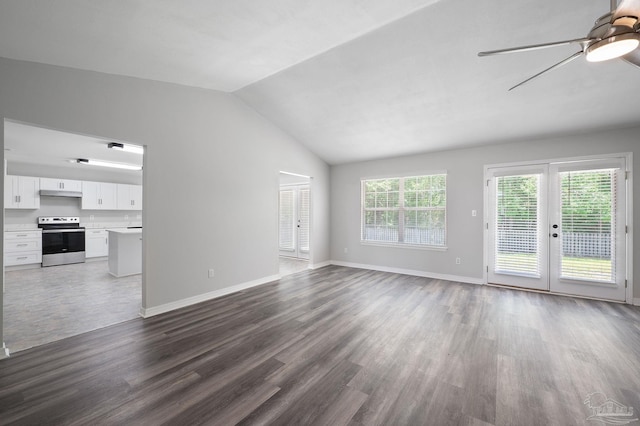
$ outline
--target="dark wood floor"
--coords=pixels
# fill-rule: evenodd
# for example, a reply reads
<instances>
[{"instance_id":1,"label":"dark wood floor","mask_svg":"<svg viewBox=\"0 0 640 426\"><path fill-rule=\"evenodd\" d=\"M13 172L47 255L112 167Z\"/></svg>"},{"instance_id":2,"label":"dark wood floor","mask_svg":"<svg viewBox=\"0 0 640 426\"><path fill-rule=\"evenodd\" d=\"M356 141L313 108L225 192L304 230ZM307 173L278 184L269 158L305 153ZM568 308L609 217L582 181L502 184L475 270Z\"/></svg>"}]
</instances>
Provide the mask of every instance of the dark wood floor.
<instances>
[{"instance_id":1,"label":"dark wood floor","mask_svg":"<svg viewBox=\"0 0 640 426\"><path fill-rule=\"evenodd\" d=\"M188 425L192 424L373 425L546 425L599 424L586 419L592 412L583 401L595 391L640 412L640 308L621 305L333 266L294 274L274 283L145 320L137 319L21 352L0 363L0 424L47 424Z\"/></svg>"}]
</instances>

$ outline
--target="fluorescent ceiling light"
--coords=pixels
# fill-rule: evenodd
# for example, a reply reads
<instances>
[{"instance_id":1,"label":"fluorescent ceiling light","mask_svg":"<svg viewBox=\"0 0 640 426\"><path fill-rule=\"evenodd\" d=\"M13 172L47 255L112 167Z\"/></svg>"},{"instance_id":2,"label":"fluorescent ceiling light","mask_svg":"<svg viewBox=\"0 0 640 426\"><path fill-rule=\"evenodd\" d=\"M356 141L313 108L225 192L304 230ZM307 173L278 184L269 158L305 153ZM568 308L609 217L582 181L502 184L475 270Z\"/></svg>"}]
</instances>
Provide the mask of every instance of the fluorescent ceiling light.
<instances>
[{"instance_id":1,"label":"fluorescent ceiling light","mask_svg":"<svg viewBox=\"0 0 640 426\"><path fill-rule=\"evenodd\" d=\"M635 33L626 33L610 37L597 42L588 47L586 51L586 59L591 62L599 62L617 58L631 52L639 46L640 41Z\"/></svg>"},{"instance_id":2,"label":"fluorescent ceiling light","mask_svg":"<svg viewBox=\"0 0 640 426\"><path fill-rule=\"evenodd\" d=\"M120 143L112 142L108 144L108 148L112 149L121 150L121 151L133 153L142 155L144 152L144 148L140 146L132 145L127 145Z\"/></svg>"},{"instance_id":3,"label":"fluorescent ceiling light","mask_svg":"<svg viewBox=\"0 0 640 426\"><path fill-rule=\"evenodd\" d=\"M76 162L80 164L92 165L97 166L114 168L139 171L142 170L142 166L130 164L110 162L106 161L90 159L77 159Z\"/></svg>"}]
</instances>

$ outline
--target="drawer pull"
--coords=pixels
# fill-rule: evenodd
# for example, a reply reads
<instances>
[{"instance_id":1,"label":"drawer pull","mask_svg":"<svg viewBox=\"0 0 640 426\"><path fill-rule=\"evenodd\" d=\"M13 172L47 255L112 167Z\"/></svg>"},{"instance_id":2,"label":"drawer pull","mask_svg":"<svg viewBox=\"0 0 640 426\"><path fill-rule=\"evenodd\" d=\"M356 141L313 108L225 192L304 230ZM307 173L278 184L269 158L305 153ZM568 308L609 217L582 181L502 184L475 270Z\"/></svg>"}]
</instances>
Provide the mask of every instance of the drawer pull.
<instances>
[{"instance_id":1,"label":"drawer pull","mask_svg":"<svg viewBox=\"0 0 640 426\"><path fill-rule=\"evenodd\" d=\"M29 258L26 256L21 256L23 257L18 257L15 259L19 260L23 260Z\"/></svg>"},{"instance_id":2,"label":"drawer pull","mask_svg":"<svg viewBox=\"0 0 640 426\"><path fill-rule=\"evenodd\" d=\"M24 247L29 245L27 243L23 243L21 244L17 244L17 247Z\"/></svg>"}]
</instances>

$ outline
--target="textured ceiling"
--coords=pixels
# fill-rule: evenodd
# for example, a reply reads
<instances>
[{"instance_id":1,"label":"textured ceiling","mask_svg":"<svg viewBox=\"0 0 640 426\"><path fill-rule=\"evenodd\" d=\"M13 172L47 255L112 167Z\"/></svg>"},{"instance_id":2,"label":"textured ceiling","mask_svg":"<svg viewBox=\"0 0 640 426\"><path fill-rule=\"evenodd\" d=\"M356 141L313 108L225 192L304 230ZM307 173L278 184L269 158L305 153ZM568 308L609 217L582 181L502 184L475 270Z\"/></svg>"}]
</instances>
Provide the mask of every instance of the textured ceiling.
<instances>
[{"instance_id":1,"label":"textured ceiling","mask_svg":"<svg viewBox=\"0 0 640 426\"><path fill-rule=\"evenodd\" d=\"M620 60L591 64L581 58L510 93L506 89L577 51L579 47L572 46L478 59L477 51L582 37L587 34L595 19L608 10L609 0L517 0L478 1L474 0L325 0L321 1L279 0L190 0L181 2L152 0L130 1L39 0L0 1L0 56L138 77L234 92L244 101L331 164L525 139L640 124L640 111L635 94L640 93L640 70Z\"/></svg>"},{"instance_id":2,"label":"textured ceiling","mask_svg":"<svg viewBox=\"0 0 640 426\"><path fill-rule=\"evenodd\" d=\"M1 0L0 5L0 56L17 59L170 82L225 91L232 91L271 75L408 14L438 0L318 0L136 0L132 1L112 0L89 1L85 0Z\"/></svg>"}]
</instances>

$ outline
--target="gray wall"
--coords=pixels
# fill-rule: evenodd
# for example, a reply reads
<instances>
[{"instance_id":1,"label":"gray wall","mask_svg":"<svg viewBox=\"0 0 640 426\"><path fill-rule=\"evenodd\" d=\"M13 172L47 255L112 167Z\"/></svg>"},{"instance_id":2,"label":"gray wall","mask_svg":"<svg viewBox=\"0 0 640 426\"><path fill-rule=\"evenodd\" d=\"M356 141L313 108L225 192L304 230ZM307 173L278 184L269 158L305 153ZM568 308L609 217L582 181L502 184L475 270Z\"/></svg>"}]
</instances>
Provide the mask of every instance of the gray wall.
<instances>
[{"instance_id":1,"label":"gray wall","mask_svg":"<svg viewBox=\"0 0 640 426\"><path fill-rule=\"evenodd\" d=\"M313 177L313 215L312 264L329 260L329 166L232 95L215 91L0 58L0 118L20 121L58 130L140 143L146 146L143 182L144 188L143 307L150 308L273 275L278 274L278 203L279 171L284 170ZM211 279L207 278L207 268L215 268L217 274Z\"/></svg>"},{"instance_id":2,"label":"gray wall","mask_svg":"<svg viewBox=\"0 0 640 426\"><path fill-rule=\"evenodd\" d=\"M572 157L609 153L634 152L633 170L636 174L640 172L640 128L628 129L526 142L457 150L334 166L331 169L331 258L337 261L419 271L426 273L467 277L471 282L481 280L483 276L483 193L484 166L490 164ZM442 251L362 245L360 241L360 178L411 173L421 173L442 170L448 171L448 251ZM634 223L640 224L640 185L635 179L634 202ZM635 232L634 239L635 252L633 259L635 274L640 274L640 255L637 250L640 246L640 232ZM640 297L640 284L634 287L634 298ZM455 264L456 256L462 259L460 266ZM474 209L478 211L478 216L472 217L471 213Z\"/></svg>"}]
</instances>

